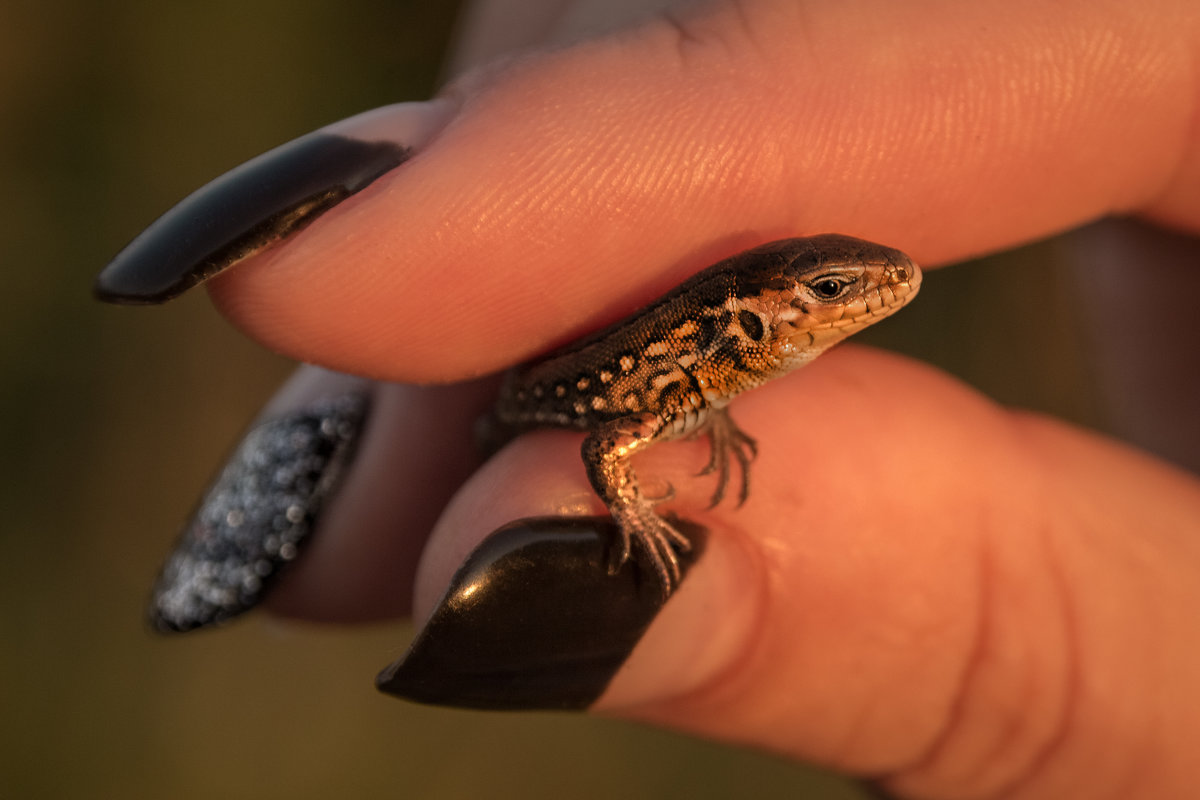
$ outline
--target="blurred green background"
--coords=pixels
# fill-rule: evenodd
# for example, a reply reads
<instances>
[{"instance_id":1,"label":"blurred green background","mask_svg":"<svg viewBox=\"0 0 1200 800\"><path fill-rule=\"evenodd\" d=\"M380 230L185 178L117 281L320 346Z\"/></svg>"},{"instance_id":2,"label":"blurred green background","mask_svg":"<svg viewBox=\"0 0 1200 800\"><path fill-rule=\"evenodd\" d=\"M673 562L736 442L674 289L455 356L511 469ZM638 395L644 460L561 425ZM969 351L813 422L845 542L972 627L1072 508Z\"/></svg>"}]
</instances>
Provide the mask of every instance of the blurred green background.
<instances>
[{"instance_id":1,"label":"blurred green background","mask_svg":"<svg viewBox=\"0 0 1200 800\"><path fill-rule=\"evenodd\" d=\"M286 627L255 616L216 634L159 640L142 627L143 604L160 560L195 498L239 432L291 366L235 334L196 292L164 308L103 307L89 297L91 277L127 240L180 197L252 155L328 122L379 105L431 95L456 4L391 1L172 4L121 0L106 3L7 4L0 30L0 154L6 186L0 241L7 281L0 318L6 451L0 490L6 526L0 536L0 730L0 795L7 797L375 797L864 797L853 785L769 757L700 743L662 732L574 715L469 713L410 705L374 693L373 673L404 650L411 632L401 624L345 629ZM1053 245L1041 245L972 269L940 271L927 281L920 303L870 336L874 342L917 354L958 374L1003 401L1039 408L1093 425L1101 423L1077 333L1057 299ZM1049 313L1060 326L1033 331L1010 311L1018 305L1028 317ZM1019 286L1030 279L1046 290L1033 298Z\"/></svg>"}]
</instances>

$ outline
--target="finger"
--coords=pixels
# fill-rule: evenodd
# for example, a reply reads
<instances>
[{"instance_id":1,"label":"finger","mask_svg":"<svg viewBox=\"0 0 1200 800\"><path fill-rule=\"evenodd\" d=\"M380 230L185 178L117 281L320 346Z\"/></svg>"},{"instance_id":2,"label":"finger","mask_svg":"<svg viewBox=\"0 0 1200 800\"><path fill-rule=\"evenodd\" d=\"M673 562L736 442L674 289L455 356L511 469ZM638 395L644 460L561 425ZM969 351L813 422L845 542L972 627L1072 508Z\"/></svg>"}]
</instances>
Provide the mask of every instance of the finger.
<instances>
[{"instance_id":1,"label":"finger","mask_svg":"<svg viewBox=\"0 0 1200 800\"><path fill-rule=\"evenodd\" d=\"M488 382L431 388L378 384L309 367L300 369L265 408L203 496L167 559L151 599L150 622L160 632L186 631L224 622L263 603L278 614L324 621L361 621L397 616L410 610L416 562L430 530L450 497L481 460L469 444L471 423L495 392Z\"/></svg>"},{"instance_id":2,"label":"finger","mask_svg":"<svg viewBox=\"0 0 1200 800\"><path fill-rule=\"evenodd\" d=\"M595 626L576 645L561 622L605 606L608 594L572 594L576 574L557 585L544 573L567 568L564 560L538 560L536 578L487 605L492 571L512 571L520 553L474 566L468 586L458 565L500 523L531 515L593 512L596 504L576 456L577 437L555 432L519 440L470 480L439 523L418 578L418 615L436 629L383 675L386 690L425 701L496 707L584 707L758 748L882 780L907 797L1101 796L1117 785L1129 796L1178 796L1189 774L1196 721L1186 710L1200 698L1200 647L1191 612L1200 598L1200 553L1194 536L1200 493L1195 480L1058 423L1011 414L946 378L896 358L861 350L831 354L805 371L744 397L734 412L748 433L767 443L754 465L749 503L700 512L708 485L689 476L706 456L698 443L669 444L646 454L643 470L680 488L679 512L710 530L704 552L635 648L607 625ZM794 412L799 394L822 398L820 418Z\"/></svg>"},{"instance_id":3,"label":"finger","mask_svg":"<svg viewBox=\"0 0 1200 800\"><path fill-rule=\"evenodd\" d=\"M483 460L471 442L472 425L494 398L495 382L485 380L445 387L421 387L392 384L374 384L368 415L353 464L323 510L302 555L265 599L265 606L276 614L319 621L357 622L397 617L410 613L416 567L430 531L450 498Z\"/></svg>"},{"instance_id":4,"label":"finger","mask_svg":"<svg viewBox=\"0 0 1200 800\"><path fill-rule=\"evenodd\" d=\"M387 111L336 127L339 134L415 146L415 155L276 247L247 260L212 285L215 301L239 326L276 349L346 371L404 380L453 380L503 367L628 311L717 257L769 238L833 230L887 242L934 264L1036 238L1107 213L1139 211L1194 228L1198 219L1192 59L1199 25L1187 2L1163 2L1152 13L1084 2L1064 4L822 4L724 3L475 74L450 88L437 108Z\"/></svg>"}]
</instances>

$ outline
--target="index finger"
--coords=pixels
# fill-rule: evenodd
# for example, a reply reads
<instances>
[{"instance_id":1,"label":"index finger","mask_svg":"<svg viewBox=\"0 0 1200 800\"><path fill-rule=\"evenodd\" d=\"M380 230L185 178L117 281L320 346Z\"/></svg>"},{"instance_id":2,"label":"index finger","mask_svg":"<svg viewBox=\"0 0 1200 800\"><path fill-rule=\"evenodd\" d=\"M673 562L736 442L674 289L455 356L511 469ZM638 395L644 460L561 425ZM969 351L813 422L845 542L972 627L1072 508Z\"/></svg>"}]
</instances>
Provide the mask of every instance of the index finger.
<instances>
[{"instance_id":1,"label":"index finger","mask_svg":"<svg viewBox=\"0 0 1200 800\"><path fill-rule=\"evenodd\" d=\"M635 29L477 73L447 90L448 121L422 141L408 126L444 113L445 106L406 106L339 124L335 133L368 141L391 138L416 154L281 244L245 260L212 284L214 300L237 325L276 350L344 371L409 381L448 381L493 371L619 316L705 265L739 249L779 236L836 231L894 244L924 263L938 263L1036 238L1107 213L1140 210L1187 226L1199 223L1191 61L1198 24L1183 2L1162 2L1152 14L1079 2L1062 7L929 3L920 8L880 3L813 7L760 3L718 5L689 17L664 17Z\"/></svg>"}]
</instances>

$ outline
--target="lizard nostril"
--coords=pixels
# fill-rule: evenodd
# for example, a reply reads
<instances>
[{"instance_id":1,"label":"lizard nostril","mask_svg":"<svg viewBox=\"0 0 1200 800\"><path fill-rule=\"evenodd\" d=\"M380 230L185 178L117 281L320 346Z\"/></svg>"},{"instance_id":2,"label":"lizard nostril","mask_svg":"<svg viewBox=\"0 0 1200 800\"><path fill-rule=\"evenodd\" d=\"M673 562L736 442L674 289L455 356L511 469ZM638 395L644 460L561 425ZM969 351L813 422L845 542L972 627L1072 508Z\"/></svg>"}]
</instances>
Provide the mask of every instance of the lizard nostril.
<instances>
[{"instance_id":1,"label":"lizard nostril","mask_svg":"<svg viewBox=\"0 0 1200 800\"><path fill-rule=\"evenodd\" d=\"M909 284L910 290L915 290L919 285L921 277L921 271L917 265L906 257L894 263L893 278L893 283L898 284Z\"/></svg>"}]
</instances>

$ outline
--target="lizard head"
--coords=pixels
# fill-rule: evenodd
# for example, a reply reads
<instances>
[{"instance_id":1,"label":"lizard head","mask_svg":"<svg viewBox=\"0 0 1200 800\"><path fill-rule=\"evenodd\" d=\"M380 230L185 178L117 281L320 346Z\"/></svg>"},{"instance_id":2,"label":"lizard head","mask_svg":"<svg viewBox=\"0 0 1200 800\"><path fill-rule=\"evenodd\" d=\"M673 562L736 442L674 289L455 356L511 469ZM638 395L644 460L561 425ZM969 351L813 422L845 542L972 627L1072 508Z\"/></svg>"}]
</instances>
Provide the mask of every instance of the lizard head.
<instances>
[{"instance_id":1,"label":"lizard head","mask_svg":"<svg viewBox=\"0 0 1200 800\"><path fill-rule=\"evenodd\" d=\"M800 366L842 339L894 313L908 303L918 292L922 277L920 269L908 256L898 250L847 236L828 234L806 238L779 240L747 252L740 266L736 301L741 313L748 311L758 316L777 356L788 367Z\"/></svg>"}]
</instances>

